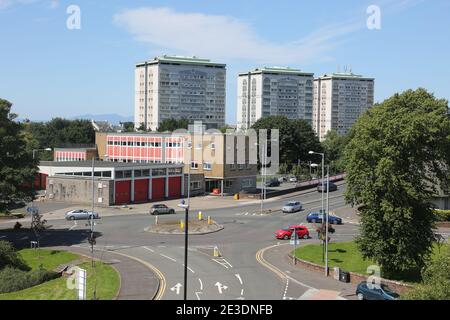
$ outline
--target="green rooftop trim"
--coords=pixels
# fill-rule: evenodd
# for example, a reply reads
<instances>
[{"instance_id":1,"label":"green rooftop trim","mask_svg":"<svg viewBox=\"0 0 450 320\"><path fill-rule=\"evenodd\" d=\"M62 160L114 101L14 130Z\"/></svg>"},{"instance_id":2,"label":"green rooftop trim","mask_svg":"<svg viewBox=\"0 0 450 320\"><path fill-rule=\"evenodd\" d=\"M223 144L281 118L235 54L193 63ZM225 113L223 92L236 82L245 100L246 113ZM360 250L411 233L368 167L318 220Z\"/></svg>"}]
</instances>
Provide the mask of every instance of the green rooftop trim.
<instances>
[{"instance_id":1,"label":"green rooftop trim","mask_svg":"<svg viewBox=\"0 0 450 320\"><path fill-rule=\"evenodd\" d=\"M193 65L200 65L217 66L224 67L227 65L225 64L211 62L211 60L207 59L199 58L195 56L176 56L164 55L162 56L158 56L151 60L139 63L136 64L137 67L142 66L146 64L156 64L161 62L172 63L186 64Z\"/></svg>"},{"instance_id":2,"label":"green rooftop trim","mask_svg":"<svg viewBox=\"0 0 450 320\"><path fill-rule=\"evenodd\" d=\"M361 76L363 75L358 75L351 72L339 73L341 72L334 72L336 73L325 74L321 77L320 77L321 79L328 78L349 78L365 80L374 80L374 78L369 78Z\"/></svg>"},{"instance_id":3,"label":"green rooftop trim","mask_svg":"<svg viewBox=\"0 0 450 320\"><path fill-rule=\"evenodd\" d=\"M312 76L315 74L301 71L300 69L296 69L288 67L277 67L279 66L267 67L266 66L261 68L257 68L249 72L243 72L239 73L240 76L244 75L248 75L248 73L252 74L267 73L289 74L295 75L306 76Z\"/></svg>"}]
</instances>

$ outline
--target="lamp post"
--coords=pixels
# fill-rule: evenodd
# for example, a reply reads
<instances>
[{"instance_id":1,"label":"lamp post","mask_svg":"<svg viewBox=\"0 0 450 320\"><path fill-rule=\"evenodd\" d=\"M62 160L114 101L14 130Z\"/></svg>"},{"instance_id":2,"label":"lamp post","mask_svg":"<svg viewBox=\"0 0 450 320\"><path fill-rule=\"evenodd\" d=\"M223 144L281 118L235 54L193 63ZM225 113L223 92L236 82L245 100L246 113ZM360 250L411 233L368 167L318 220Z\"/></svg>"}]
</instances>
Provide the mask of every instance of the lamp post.
<instances>
[{"instance_id":1,"label":"lamp post","mask_svg":"<svg viewBox=\"0 0 450 320\"><path fill-rule=\"evenodd\" d=\"M326 204L327 202L326 217L326 229L325 256L325 276L327 277L329 272L328 271L328 241L329 221L329 165L327 165L327 199Z\"/></svg>"},{"instance_id":2,"label":"lamp post","mask_svg":"<svg viewBox=\"0 0 450 320\"><path fill-rule=\"evenodd\" d=\"M321 208L322 217L322 221L324 220L322 215L326 214L326 228L325 251L326 249L325 255L327 259L327 257L328 251L327 253L328 235L328 216L325 212L324 203L324 164L325 154L312 151L309 151L309 154L312 155L314 154L321 155L322 159L322 178L321 182L322 186L321 191L322 191L321 200L321 204L322 210ZM327 276L328 274L327 266L325 270ZM328 189L328 183L327 185L327 191Z\"/></svg>"}]
</instances>

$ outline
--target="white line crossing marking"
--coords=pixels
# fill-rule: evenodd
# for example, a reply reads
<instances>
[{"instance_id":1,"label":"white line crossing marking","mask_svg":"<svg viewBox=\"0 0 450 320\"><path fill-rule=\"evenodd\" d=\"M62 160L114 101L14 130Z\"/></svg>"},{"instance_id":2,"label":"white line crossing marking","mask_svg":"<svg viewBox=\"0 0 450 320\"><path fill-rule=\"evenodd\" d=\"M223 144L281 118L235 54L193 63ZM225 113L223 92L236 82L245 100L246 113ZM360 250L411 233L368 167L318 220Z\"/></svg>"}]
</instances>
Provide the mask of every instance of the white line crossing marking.
<instances>
[{"instance_id":1,"label":"white line crossing marking","mask_svg":"<svg viewBox=\"0 0 450 320\"><path fill-rule=\"evenodd\" d=\"M159 254L162 256L174 262L176 262L176 260L175 259L163 254Z\"/></svg>"},{"instance_id":2,"label":"white line crossing marking","mask_svg":"<svg viewBox=\"0 0 450 320\"><path fill-rule=\"evenodd\" d=\"M143 248L146 250L150 251L150 252L154 253L154 250L151 249L145 246Z\"/></svg>"},{"instance_id":3,"label":"white line crossing marking","mask_svg":"<svg viewBox=\"0 0 450 320\"><path fill-rule=\"evenodd\" d=\"M203 290L203 284L201 279L200 278L198 279L200 283L200 290Z\"/></svg>"}]
</instances>

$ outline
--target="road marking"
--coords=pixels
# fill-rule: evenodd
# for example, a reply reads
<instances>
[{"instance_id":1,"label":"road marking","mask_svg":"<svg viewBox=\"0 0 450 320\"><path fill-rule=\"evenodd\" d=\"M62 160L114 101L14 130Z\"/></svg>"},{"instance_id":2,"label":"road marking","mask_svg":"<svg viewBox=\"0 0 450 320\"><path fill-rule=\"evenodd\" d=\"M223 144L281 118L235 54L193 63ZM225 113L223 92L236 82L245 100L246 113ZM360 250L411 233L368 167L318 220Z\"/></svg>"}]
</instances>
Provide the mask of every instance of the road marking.
<instances>
[{"instance_id":1,"label":"road marking","mask_svg":"<svg viewBox=\"0 0 450 320\"><path fill-rule=\"evenodd\" d=\"M143 248L146 250L150 251L150 252L154 253L154 250L151 249L145 246Z\"/></svg>"},{"instance_id":2,"label":"road marking","mask_svg":"<svg viewBox=\"0 0 450 320\"><path fill-rule=\"evenodd\" d=\"M223 266L227 269L232 268L232 266L227 260L223 259L211 259L214 261Z\"/></svg>"},{"instance_id":3,"label":"road marking","mask_svg":"<svg viewBox=\"0 0 450 320\"><path fill-rule=\"evenodd\" d=\"M235 275L238 279L241 285L243 285L243 282L239 274L235 274Z\"/></svg>"},{"instance_id":4,"label":"road marking","mask_svg":"<svg viewBox=\"0 0 450 320\"><path fill-rule=\"evenodd\" d=\"M193 273L194 274L196 273L188 266L187 269ZM186 265L182 264L183 267L186 267L184 266Z\"/></svg>"},{"instance_id":5,"label":"road marking","mask_svg":"<svg viewBox=\"0 0 450 320\"><path fill-rule=\"evenodd\" d=\"M289 284L289 280L290 279L286 278L286 284L283 296L283 300L287 299L286 298Z\"/></svg>"},{"instance_id":6,"label":"road marking","mask_svg":"<svg viewBox=\"0 0 450 320\"><path fill-rule=\"evenodd\" d=\"M175 259L163 254L159 254L162 256L174 262L176 262L176 260Z\"/></svg>"},{"instance_id":7,"label":"road marking","mask_svg":"<svg viewBox=\"0 0 450 320\"><path fill-rule=\"evenodd\" d=\"M199 296L201 294L203 294L203 292L195 292L195 294L198 300L201 300Z\"/></svg>"},{"instance_id":8,"label":"road marking","mask_svg":"<svg viewBox=\"0 0 450 320\"><path fill-rule=\"evenodd\" d=\"M200 290L203 290L203 284L201 279L200 278L198 279L200 283Z\"/></svg>"},{"instance_id":9,"label":"road marking","mask_svg":"<svg viewBox=\"0 0 450 320\"><path fill-rule=\"evenodd\" d=\"M182 286L182 284L181 283L177 283L175 286L170 289L173 292L177 291L176 292L177 296L178 295L180 294L180 290Z\"/></svg>"},{"instance_id":10,"label":"road marking","mask_svg":"<svg viewBox=\"0 0 450 320\"><path fill-rule=\"evenodd\" d=\"M228 286L226 286L220 283L221 282L216 282L215 286L217 286L219 293L220 294L224 293L223 292L222 290L227 290L228 288Z\"/></svg>"},{"instance_id":11,"label":"road marking","mask_svg":"<svg viewBox=\"0 0 450 320\"><path fill-rule=\"evenodd\" d=\"M240 294L242 298L244 291L244 289L241 289L241 294Z\"/></svg>"}]
</instances>

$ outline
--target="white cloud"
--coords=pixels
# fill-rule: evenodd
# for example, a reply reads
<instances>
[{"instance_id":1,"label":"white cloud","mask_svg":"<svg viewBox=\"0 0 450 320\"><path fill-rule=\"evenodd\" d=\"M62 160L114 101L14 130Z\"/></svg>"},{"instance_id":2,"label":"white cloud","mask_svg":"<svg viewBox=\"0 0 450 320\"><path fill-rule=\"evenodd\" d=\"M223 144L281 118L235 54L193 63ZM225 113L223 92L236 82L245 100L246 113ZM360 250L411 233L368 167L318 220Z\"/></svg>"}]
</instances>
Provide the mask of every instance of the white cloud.
<instances>
[{"instance_id":1,"label":"white cloud","mask_svg":"<svg viewBox=\"0 0 450 320\"><path fill-rule=\"evenodd\" d=\"M194 55L226 60L239 59L250 60L256 63L285 64L303 64L313 60L327 59L326 54L346 35L364 27L365 23L364 18L359 22L352 21L325 27L315 31L307 36L290 42L278 43L265 39L257 34L250 24L230 16L218 15L211 15L199 13L185 13L177 12L169 8L158 8L147 7L125 10L114 16L114 20L118 25L123 27L134 36L136 40L153 45L167 51L190 55Z\"/></svg>"}]
</instances>

